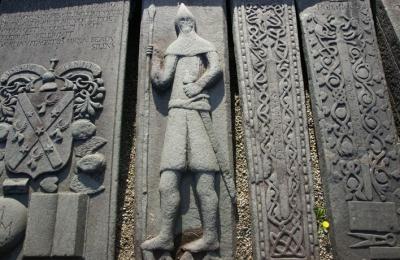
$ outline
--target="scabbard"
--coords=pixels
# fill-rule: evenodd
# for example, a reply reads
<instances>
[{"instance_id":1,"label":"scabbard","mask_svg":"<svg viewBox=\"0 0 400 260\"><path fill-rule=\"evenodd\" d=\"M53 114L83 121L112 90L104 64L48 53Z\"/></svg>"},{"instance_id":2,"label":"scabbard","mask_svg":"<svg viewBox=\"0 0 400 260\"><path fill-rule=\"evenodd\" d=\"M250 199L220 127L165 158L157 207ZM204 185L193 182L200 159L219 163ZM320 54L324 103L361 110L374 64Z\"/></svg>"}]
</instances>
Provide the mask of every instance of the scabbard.
<instances>
[{"instance_id":1,"label":"scabbard","mask_svg":"<svg viewBox=\"0 0 400 260\"><path fill-rule=\"evenodd\" d=\"M233 176L230 172L229 168L226 163L224 156L220 148L219 143L214 132L213 126L210 114L208 111L198 111L201 117L206 130L207 134L208 135L219 166L220 167L221 175L233 204L237 203L236 202L236 196L235 185L234 181Z\"/></svg>"}]
</instances>

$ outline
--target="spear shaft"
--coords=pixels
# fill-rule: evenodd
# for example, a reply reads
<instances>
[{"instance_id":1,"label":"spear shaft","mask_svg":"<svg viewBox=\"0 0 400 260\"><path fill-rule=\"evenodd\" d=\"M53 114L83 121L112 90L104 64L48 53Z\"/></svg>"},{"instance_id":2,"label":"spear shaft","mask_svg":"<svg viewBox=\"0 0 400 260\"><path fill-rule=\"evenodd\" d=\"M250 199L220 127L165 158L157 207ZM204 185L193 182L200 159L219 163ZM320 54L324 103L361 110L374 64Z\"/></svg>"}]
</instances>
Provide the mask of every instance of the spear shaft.
<instances>
[{"instance_id":1,"label":"spear shaft","mask_svg":"<svg viewBox=\"0 0 400 260\"><path fill-rule=\"evenodd\" d=\"M146 74L147 79L145 82L144 102L145 108L144 114L144 118L146 121L146 127L144 135L143 152L143 166L145 175L143 179L143 194L142 209L145 215L147 215L148 197L148 181L149 169L148 164L149 142L150 120L150 104L151 82L151 75L152 53L146 53ZM149 20L149 25L148 44L146 48L153 45L154 22L156 11L155 4L151 4L147 9L148 16ZM147 234L147 216L144 216L142 226L143 230L143 234Z\"/></svg>"}]
</instances>

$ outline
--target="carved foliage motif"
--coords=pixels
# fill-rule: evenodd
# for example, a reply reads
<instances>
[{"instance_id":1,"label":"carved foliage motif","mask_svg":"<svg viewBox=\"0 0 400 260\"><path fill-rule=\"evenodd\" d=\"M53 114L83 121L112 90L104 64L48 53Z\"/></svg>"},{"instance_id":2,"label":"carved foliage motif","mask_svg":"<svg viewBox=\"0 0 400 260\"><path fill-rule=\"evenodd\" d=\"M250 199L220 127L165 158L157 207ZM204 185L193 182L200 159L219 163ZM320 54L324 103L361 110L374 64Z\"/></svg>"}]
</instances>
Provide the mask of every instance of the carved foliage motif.
<instances>
[{"instance_id":1,"label":"carved foliage motif","mask_svg":"<svg viewBox=\"0 0 400 260\"><path fill-rule=\"evenodd\" d=\"M382 86L383 77L382 73L373 73L371 66L368 62L367 57L376 55L368 50L373 50L374 39L371 30L371 21L367 14L368 10L362 10L360 21L344 16L322 16L308 17L308 31L310 38L310 43L314 50L313 55L313 60L319 88L319 112L323 118L321 122L326 127L327 145L335 155L333 163L335 169L334 173L336 178L344 181L347 194L347 200L372 200L372 191L366 186L370 183L382 202L386 200L386 193L389 188L389 178L393 177L397 180L400 176L397 171L391 170L392 161L396 160L396 152L393 146L394 140L391 123L388 116L389 112ZM342 39L350 57L350 64L343 64L338 50ZM344 77L343 70L346 65L351 67L351 80ZM368 163L369 174L364 172L361 160L364 156ZM351 110L349 104L354 101L358 104L358 111ZM363 175L370 175L367 180ZM366 138L358 137L364 134Z\"/></svg>"},{"instance_id":2,"label":"carved foliage motif","mask_svg":"<svg viewBox=\"0 0 400 260\"><path fill-rule=\"evenodd\" d=\"M243 100L245 104L245 119L250 125L251 150L249 154L253 163L251 173L252 194L256 200L257 224L257 255L263 259L267 258L308 257L313 260L315 256L310 193L310 171L308 162L306 132L304 124L304 99L302 95L303 89L299 72L299 57L298 44L296 38L296 22L294 6L280 4L262 5L247 4L238 8L238 26L243 67L244 85ZM301 188L305 183L306 189Z\"/></svg>"},{"instance_id":3,"label":"carved foliage motif","mask_svg":"<svg viewBox=\"0 0 400 260\"><path fill-rule=\"evenodd\" d=\"M398 157L395 145L395 135L382 72L377 68L376 63L379 57L377 53L372 19L369 10L369 6L365 0L359 0L358 18L342 14L311 14L306 17L304 26L310 51L310 63L313 67L314 79L314 92L319 120L319 128L325 142L324 146L325 154L329 159L324 158L328 168L332 174L336 183L341 183L345 194L345 198L348 202L350 214L355 214L355 208L360 209L368 208L373 203L381 203L373 207L389 205L395 197L391 193L398 184L400 178ZM348 233L353 237L379 240L385 237L367 233ZM371 227L368 220L358 221L365 225L360 229L366 231L378 231L379 227ZM350 223L350 231L357 231L356 224ZM367 246L386 244L380 241ZM384 217L389 218L391 213L396 214L394 209ZM351 248L361 247L356 244ZM370 225L369 229L364 227Z\"/></svg>"}]
</instances>

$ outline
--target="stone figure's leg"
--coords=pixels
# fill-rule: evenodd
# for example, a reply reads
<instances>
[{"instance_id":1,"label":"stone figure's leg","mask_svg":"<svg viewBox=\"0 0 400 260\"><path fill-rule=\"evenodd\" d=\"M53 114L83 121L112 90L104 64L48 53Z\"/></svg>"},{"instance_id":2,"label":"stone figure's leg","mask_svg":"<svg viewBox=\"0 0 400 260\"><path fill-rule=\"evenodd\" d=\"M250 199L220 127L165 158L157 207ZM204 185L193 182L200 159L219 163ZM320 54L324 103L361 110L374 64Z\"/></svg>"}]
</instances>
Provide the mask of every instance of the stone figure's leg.
<instances>
[{"instance_id":1,"label":"stone figure's leg","mask_svg":"<svg viewBox=\"0 0 400 260\"><path fill-rule=\"evenodd\" d=\"M196 185L196 192L198 196L200 203L200 210L202 218L203 230L203 237L199 239L187 244L183 246L183 250L194 252L209 251L213 251L219 249L218 231L217 227L218 207L218 197L215 188L215 172L206 172L204 173L196 173L195 177Z\"/></svg>"},{"instance_id":2,"label":"stone figure's leg","mask_svg":"<svg viewBox=\"0 0 400 260\"><path fill-rule=\"evenodd\" d=\"M161 208L161 229L159 235L152 239L146 241L142 243L141 248L145 250L173 250L174 246L173 242L174 238L174 226L176 217L178 213L180 200L179 185L181 177L181 172L168 170L161 173L161 177L159 187L160 192Z\"/></svg>"}]
</instances>

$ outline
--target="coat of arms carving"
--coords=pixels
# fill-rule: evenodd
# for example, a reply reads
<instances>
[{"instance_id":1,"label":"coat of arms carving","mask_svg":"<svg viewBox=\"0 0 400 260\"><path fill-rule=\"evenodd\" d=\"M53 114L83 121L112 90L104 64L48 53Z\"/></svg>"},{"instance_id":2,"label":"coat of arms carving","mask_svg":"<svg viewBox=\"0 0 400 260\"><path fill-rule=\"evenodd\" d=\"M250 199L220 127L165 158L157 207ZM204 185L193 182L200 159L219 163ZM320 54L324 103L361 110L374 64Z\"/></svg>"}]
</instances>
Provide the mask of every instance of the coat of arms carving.
<instances>
[{"instance_id":1,"label":"coat of arms carving","mask_svg":"<svg viewBox=\"0 0 400 260\"><path fill-rule=\"evenodd\" d=\"M73 61L57 67L58 60L52 58L49 70L41 65L31 64L25 64L14 67L1 75L0 82L0 145L5 146L4 165L9 172L19 175L28 175L32 180L46 173L55 173L64 167L70 160L74 144L77 148L76 157L84 157L92 154L107 142L104 138L94 136L96 129L94 122L102 108L102 103L105 96L105 90L101 76L101 68L96 64L85 61ZM104 156L98 155L96 160L89 159L83 161L91 167L98 165L104 168ZM83 166L77 165L77 172ZM103 162L97 162L99 157Z\"/></svg>"}]
</instances>

